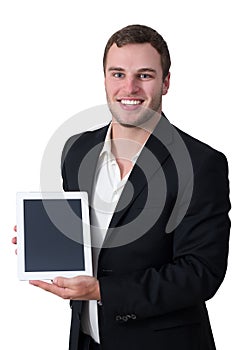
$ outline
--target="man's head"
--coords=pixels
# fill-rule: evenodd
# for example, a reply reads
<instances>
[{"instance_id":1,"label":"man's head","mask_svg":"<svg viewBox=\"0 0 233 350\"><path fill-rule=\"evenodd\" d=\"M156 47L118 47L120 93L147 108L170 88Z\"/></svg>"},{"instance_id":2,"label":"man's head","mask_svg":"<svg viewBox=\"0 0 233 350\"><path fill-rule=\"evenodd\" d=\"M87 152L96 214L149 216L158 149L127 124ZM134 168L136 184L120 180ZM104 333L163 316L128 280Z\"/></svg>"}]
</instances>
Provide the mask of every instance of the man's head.
<instances>
[{"instance_id":1,"label":"man's head","mask_svg":"<svg viewBox=\"0 0 233 350\"><path fill-rule=\"evenodd\" d=\"M148 43L157 50L160 55L161 59L161 63L163 72L163 79L165 79L168 75L171 63L170 56L167 44L161 35L155 30L147 26L143 25L129 25L114 33L109 39L105 47L103 59L103 67L105 73L106 65L106 61L109 49L114 43L118 47L122 47L128 44L137 44Z\"/></svg>"},{"instance_id":2,"label":"man's head","mask_svg":"<svg viewBox=\"0 0 233 350\"><path fill-rule=\"evenodd\" d=\"M130 127L142 125L146 123L155 121L155 115L160 116L162 108L162 96L166 94L169 88L170 78L169 67L170 69L170 57L166 43L161 36L154 30L148 27L140 25L132 25L124 28L113 34L107 43L103 59L105 78L105 88L109 108L112 114L113 120L122 125Z\"/></svg>"}]
</instances>

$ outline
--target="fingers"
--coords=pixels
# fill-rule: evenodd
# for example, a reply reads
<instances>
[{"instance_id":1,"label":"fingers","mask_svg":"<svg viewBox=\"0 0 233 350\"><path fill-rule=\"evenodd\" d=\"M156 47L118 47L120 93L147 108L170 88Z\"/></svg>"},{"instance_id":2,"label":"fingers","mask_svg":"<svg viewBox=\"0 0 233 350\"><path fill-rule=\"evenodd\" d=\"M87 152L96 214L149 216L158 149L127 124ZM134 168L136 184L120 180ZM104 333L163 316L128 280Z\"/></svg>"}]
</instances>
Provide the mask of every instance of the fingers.
<instances>
[{"instance_id":1,"label":"fingers","mask_svg":"<svg viewBox=\"0 0 233 350\"><path fill-rule=\"evenodd\" d=\"M40 280L30 280L29 283L34 286L41 288L46 291L48 291L52 293L57 294L55 293L58 287L50 283L45 282Z\"/></svg>"},{"instance_id":2,"label":"fingers","mask_svg":"<svg viewBox=\"0 0 233 350\"><path fill-rule=\"evenodd\" d=\"M17 244L17 237L16 236L12 238L12 242L13 244ZM13 229L15 233L16 231L17 233L17 225L14 225Z\"/></svg>"},{"instance_id":3,"label":"fingers","mask_svg":"<svg viewBox=\"0 0 233 350\"><path fill-rule=\"evenodd\" d=\"M71 299L71 294L69 289L63 288L60 287L53 283L49 283L42 281L36 280L32 280L34 281L29 281L30 284L34 286L38 287L46 291L56 295L64 299Z\"/></svg>"},{"instance_id":4,"label":"fingers","mask_svg":"<svg viewBox=\"0 0 233 350\"><path fill-rule=\"evenodd\" d=\"M18 237L14 236L11 241L12 243L13 244L17 244L17 238ZM15 225L13 229L16 233L17 231L17 225ZM15 253L17 256L17 249L15 249Z\"/></svg>"},{"instance_id":5,"label":"fingers","mask_svg":"<svg viewBox=\"0 0 233 350\"><path fill-rule=\"evenodd\" d=\"M17 237L13 237L11 241L13 244L17 244ZM17 249L15 249L15 253L17 256Z\"/></svg>"},{"instance_id":6,"label":"fingers","mask_svg":"<svg viewBox=\"0 0 233 350\"><path fill-rule=\"evenodd\" d=\"M11 241L13 244L17 244L17 237L13 237Z\"/></svg>"}]
</instances>

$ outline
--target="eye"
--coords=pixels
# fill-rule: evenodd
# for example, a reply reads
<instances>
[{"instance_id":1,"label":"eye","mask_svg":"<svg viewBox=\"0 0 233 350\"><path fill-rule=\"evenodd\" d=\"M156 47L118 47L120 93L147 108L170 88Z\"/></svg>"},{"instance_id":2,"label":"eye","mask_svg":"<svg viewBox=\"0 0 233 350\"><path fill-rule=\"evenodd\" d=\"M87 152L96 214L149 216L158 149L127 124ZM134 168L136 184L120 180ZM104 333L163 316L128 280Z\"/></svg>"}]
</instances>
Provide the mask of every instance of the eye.
<instances>
[{"instance_id":1,"label":"eye","mask_svg":"<svg viewBox=\"0 0 233 350\"><path fill-rule=\"evenodd\" d=\"M143 79L149 79L153 77L149 74L147 73L140 73L139 75L138 73L138 78L141 79L145 80Z\"/></svg>"},{"instance_id":2,"label":"eye","mask_svg":"<svg viewBox=\"0 0 233 350\"><path fill-rule=\"evenodd\" d=\"M118 78L123 78L124 76L125 75L121 72L114 72L113 75L113 77Z\"/></svg>"}]
</instances>

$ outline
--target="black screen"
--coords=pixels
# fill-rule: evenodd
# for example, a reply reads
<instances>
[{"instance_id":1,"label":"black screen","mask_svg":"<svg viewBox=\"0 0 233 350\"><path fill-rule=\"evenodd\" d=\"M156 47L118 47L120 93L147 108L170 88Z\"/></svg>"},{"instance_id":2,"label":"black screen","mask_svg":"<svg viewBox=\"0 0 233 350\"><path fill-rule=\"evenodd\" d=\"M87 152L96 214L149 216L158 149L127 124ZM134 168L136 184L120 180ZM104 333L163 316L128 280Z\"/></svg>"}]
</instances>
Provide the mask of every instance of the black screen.
<instances>
[{"instance_id":1,"label":"black screen","mask_svg":"<svg viewBox=\"0 0 233 350\"><path fill-rule=\"evenodd\" d=\"M82 219L81 206L81 199L55 199L36 200L24 200L24 230L25 252L25 272L54 271L80 271L85 270L84 256ZM64 200L80 220L70 220L64 213ZM62 222L63 230L59 229L48 214L50 212L55 213Z\"/></svg>"}]
</instances>

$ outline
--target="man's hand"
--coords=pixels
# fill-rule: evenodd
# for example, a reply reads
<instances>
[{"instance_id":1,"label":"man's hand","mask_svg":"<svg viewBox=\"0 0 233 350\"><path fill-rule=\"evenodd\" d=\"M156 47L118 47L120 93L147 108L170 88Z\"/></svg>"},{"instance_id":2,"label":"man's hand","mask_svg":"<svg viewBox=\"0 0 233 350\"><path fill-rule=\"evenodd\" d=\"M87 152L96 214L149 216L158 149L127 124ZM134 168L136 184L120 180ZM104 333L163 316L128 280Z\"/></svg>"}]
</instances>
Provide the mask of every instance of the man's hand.
<instances>
[{"instance_id":1,"label":"man's hand","mask_svg":"<svg viewBox=\"0 0 233 350\"><path fill-rule=\"evenodd\" d=\"M16 236L12 238L12 243L16 245L17 243L17 237ZM17 227L15 224L14 229L14 231L17 232ZM15 254L17 254L17 249L15 249Z\"/></svg>"},{"instance_id":2,"label":"man's hand","mask_svg":"<svg viewBox=\"0 0 233 350\"><path fill-rule=\"evenodd\" d=\"M45 282L36 280L30 281L30 284L41 288L46 291L50 292L64 299L77 300L101 300L100 293L99 284L98 280L94 277L88 276L76 276L78 277L69 278L57 277L50 283Z\"/></svg>"}]
</instances>

